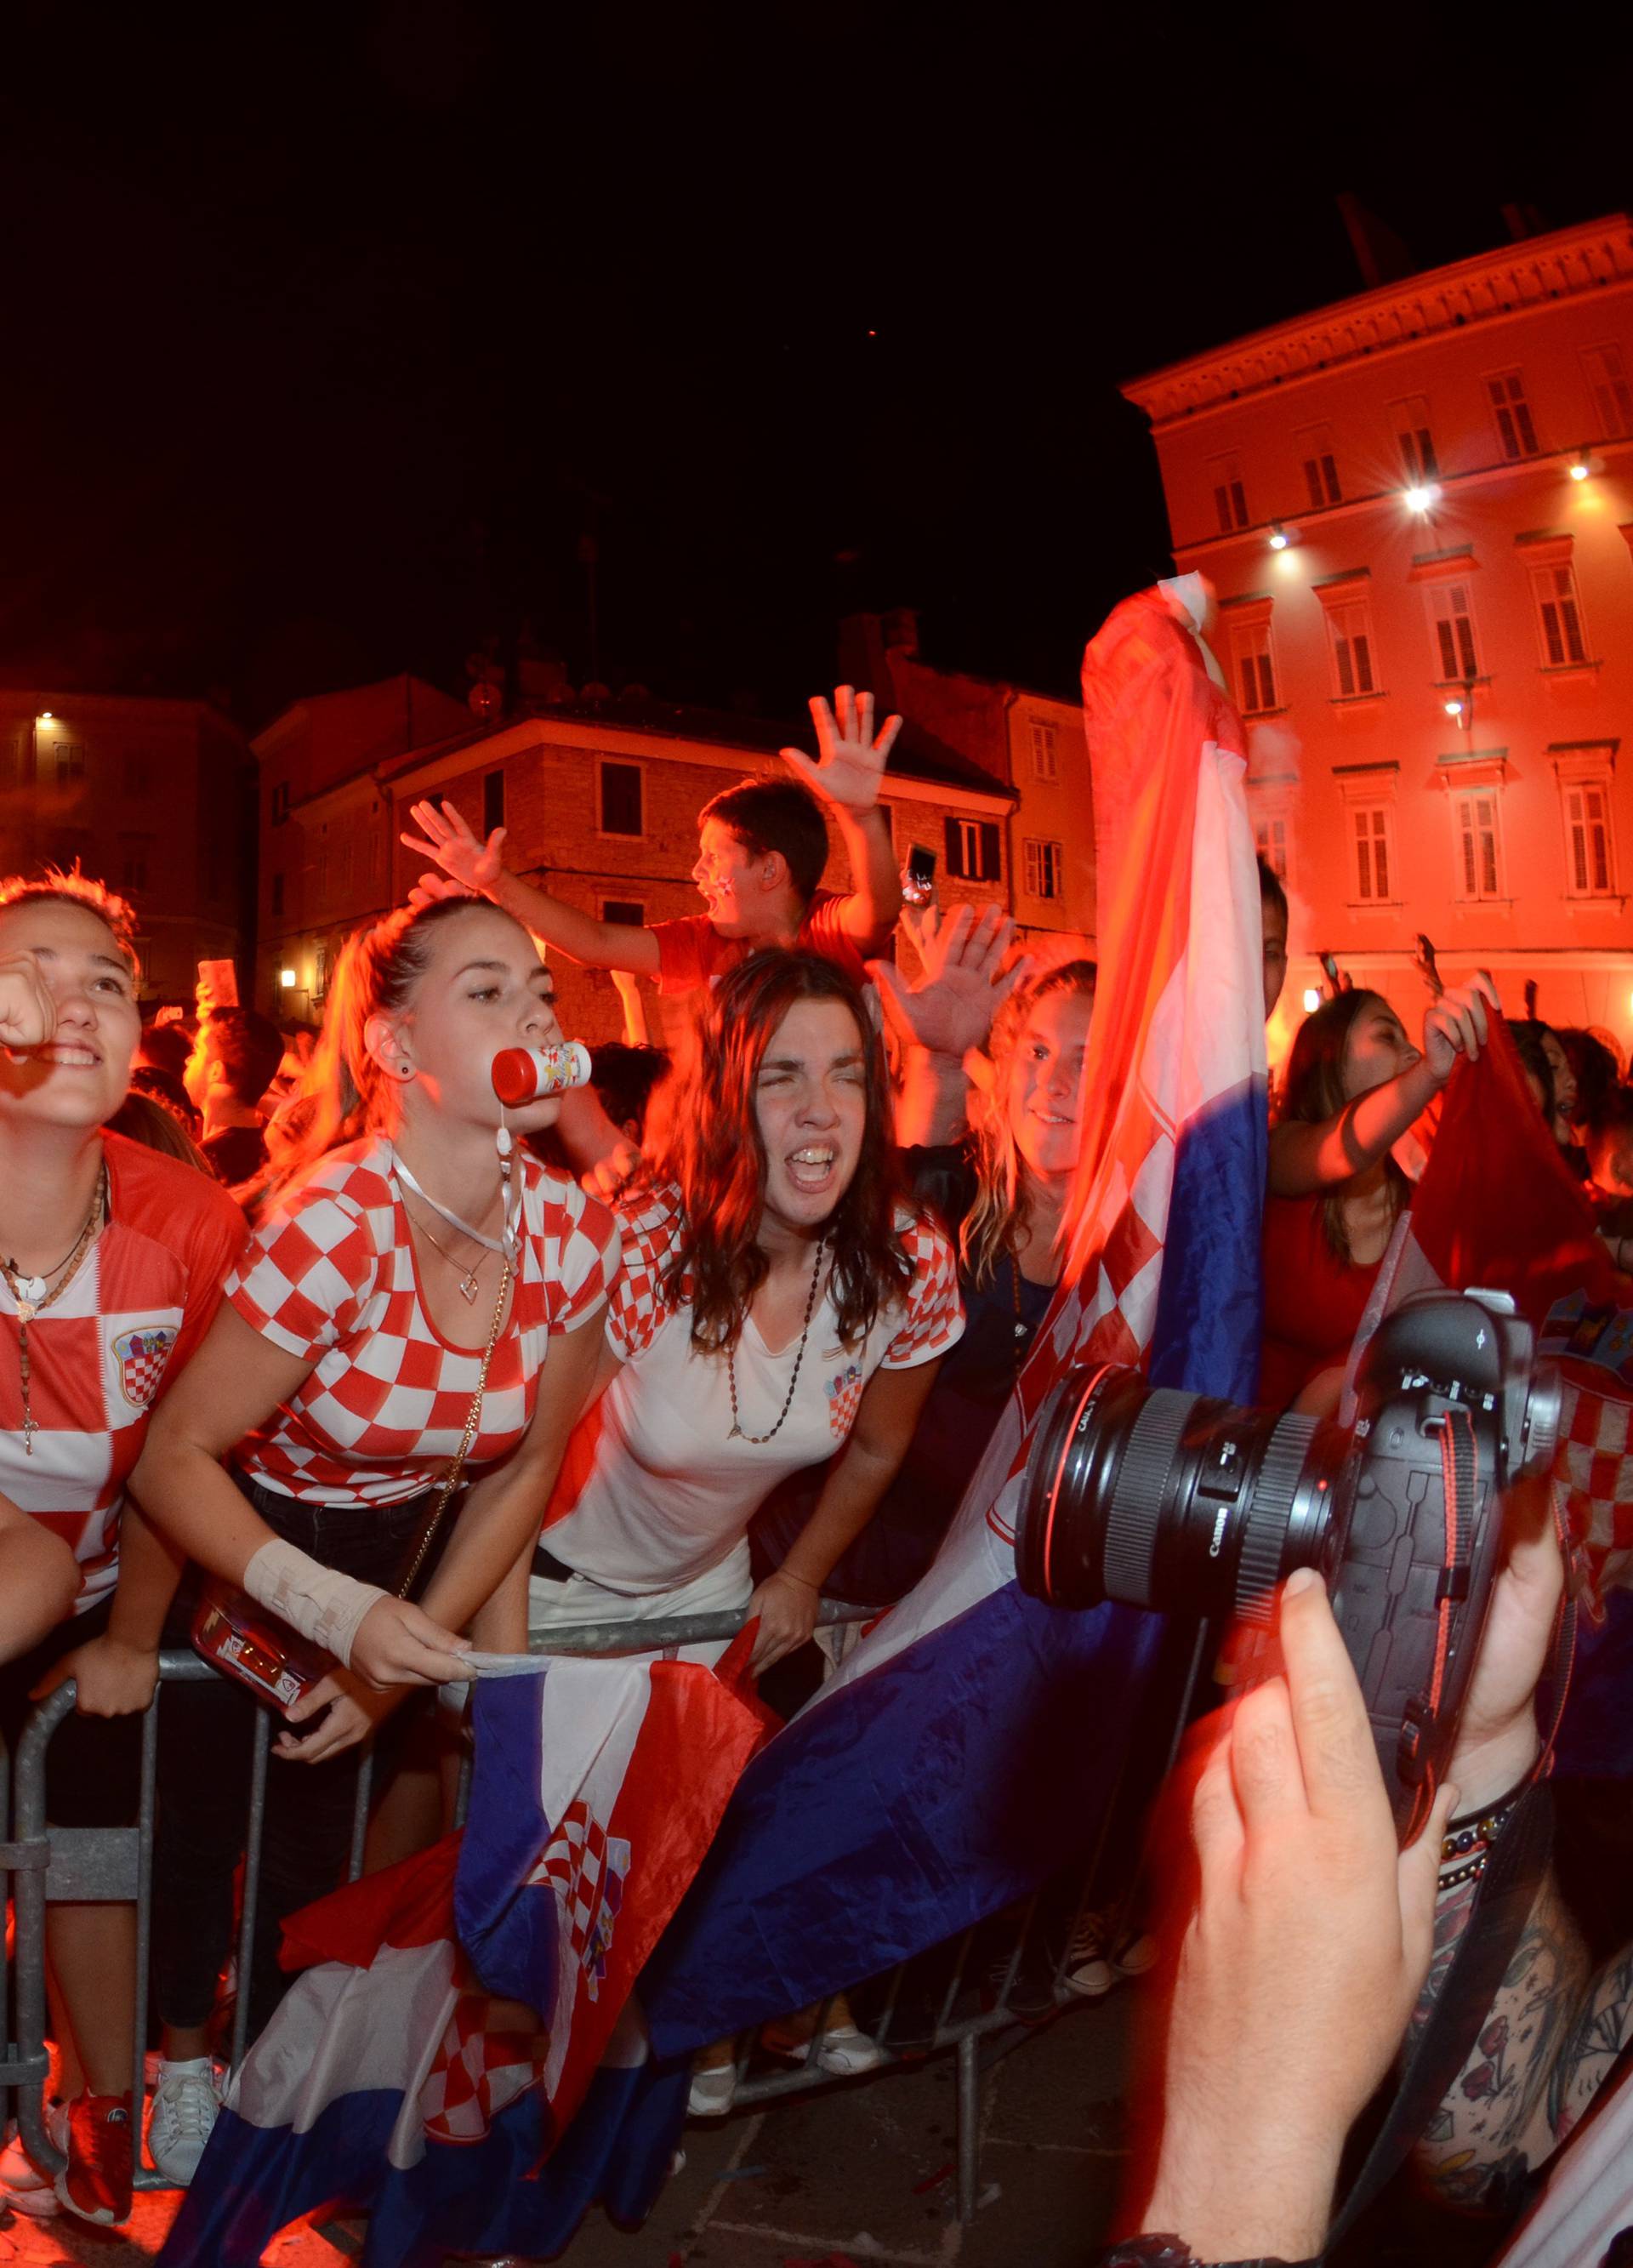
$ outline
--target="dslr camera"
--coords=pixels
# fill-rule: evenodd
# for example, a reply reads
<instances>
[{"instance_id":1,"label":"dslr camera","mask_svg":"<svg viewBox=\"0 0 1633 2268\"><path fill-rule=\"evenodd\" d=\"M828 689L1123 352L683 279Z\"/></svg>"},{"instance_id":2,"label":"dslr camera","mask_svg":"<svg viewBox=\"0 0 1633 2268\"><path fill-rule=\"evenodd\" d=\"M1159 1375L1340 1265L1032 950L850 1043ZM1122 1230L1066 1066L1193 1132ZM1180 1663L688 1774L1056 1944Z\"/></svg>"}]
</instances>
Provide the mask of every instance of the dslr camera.
<instances>
[{"instance_id":1,"label":"dslr camera","mask_svg":"<svg viewBox=\"0 0 1633 2268\"><path fill-rule=\"evenodd\" d=\"M1561 1412L1556 1370L1534 1360L1534 1336L1504 1292L1416 1294L1387 1315L1365 1347L1357 1370L1355 1428L1151 1386L1132 1368L1086 1364L1063 1376L1042 1404L1015 1534L1018 1577L1026 1592L1063 1608L1089 1608L1107 1601L1195 1617L1235 1618L1269 1631L1276 1586L1298 1566L1321 1573L1363 1692L1401 1840L1410 1840L1427 1815L1450 1752L1501 1558L1504 1491L1515 1479L1551 1465Z\"/></svg>"}]
</instances>

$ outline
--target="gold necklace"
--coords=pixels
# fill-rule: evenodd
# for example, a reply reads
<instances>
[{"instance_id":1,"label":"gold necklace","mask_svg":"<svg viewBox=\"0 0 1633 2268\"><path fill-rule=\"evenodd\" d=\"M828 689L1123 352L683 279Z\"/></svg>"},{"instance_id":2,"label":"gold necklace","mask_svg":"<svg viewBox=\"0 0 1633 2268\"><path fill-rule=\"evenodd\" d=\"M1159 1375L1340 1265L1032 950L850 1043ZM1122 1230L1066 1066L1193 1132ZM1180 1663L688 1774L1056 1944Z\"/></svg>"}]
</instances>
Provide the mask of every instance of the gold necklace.
<instances>
[{"instance_id":1,"label":"gold necklace","mask_svg":"<svg viewBox=\"0 0 1633 2268\"><path fill-rule=\"evenodd\" d=\"M457 1288L467 1304L474 1304L479 1291L478 1271L489 1256L484 1251L460 1276ZM415 1224L409 1215L410 1223L455 1270L460 1269L461 1262L422 1223Z\"/></svg>"},{"instance_id":2,"label":"gold necklace","mask_svg":"<svg viewBox=\"0 0 1633 2268\"><path fill-rule=\"evenodd\" d=\"M32 1366L27 1328L37 1314L57 1300L74 1279L85 1255L107 1216L109 1184L107 1163L104 1158L87 1216L69 1254L42 1276L24 1274L15 1258L0 1258L0 1270L15 1300L18 1323L19 1381L21 1391L25 1455L32 1455L33 1438L38 1428L33 1418L30 1395ZM55 1286L48 1289L48 1278L60 1276Z\"/></svg>"}]
</instances>

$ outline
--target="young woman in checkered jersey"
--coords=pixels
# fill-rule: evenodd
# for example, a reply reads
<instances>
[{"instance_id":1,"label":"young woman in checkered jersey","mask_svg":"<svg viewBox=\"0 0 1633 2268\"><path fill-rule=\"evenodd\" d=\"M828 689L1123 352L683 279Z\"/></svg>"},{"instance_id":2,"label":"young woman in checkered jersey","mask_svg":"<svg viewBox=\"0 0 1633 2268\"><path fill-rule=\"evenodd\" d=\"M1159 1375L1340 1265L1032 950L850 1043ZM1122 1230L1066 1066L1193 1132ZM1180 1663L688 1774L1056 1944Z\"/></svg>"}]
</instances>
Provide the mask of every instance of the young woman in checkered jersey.
<instances>
[{"instance_id":1,"label":"young woman in checkered jersey","mask_svg":"<svg viewBox=\"0 0 1633 2268\"><path fill-rule=\"evenodd\" d=\"M224 1275L243 1241L243 1220L224 1190L205 1177L107 1130L123 1102L140 1035L131 910L121 901L78 874L0 880L0 1734L14 1750L34 1697L73 1677L77 1704L46 1751L46 1815L57 1828L118 1829L136 1819L142 1715L154 1693L160 1631L177 1569L126 1493L157 1391L179 1377L214 1314ZM52 1903L47 1922L62 2102L50 2112L54 2138L70 2161L55 2180L32 2167L18 2141L0 2154L0 2200L37 2218L68 2209L105 2221L129 2211L136 1933L131 1905Z\"/></svg>"},{"instance_id":2,"label":"young woman in checkered jersey","mask_svg":"<svg viewBox=\"0 0 1633 2268\"><path fill-rule=\"evenodd\" d=\"M500 1049L559 1041L548 972L523 927L489 905L455 899L394 915L349 940L337 965L320 1040L305 1085L305 1129L283 1156L192 1381L150 1440L137 1484L156 1523L202 1568L247 1588L345 1660L290 1711L268 1784L258 1933L248 1979L253 2033L282 1992L276 1951L281 1918L339 1879L348 1848L357 1744L412 1692L460 1676L465 1629L527 1544L595 1370L598 1322L620 1255L613 1217L570 1181L547 1172L518 1140L504 1157L489 1066ZM244 1815L216 1788L182 1818L166 1814L155 1905L195 2005L186 2011L202 2054L214 1979L227 1947L231 1877ZM392 1595L423 1535L428 1506L463 1433L497 1303L500 1321L466 1470L470 1484L430 1558L421 1605ZM554 1121L553 1098L506 1116L518 1138ZM242 1785L244 1749L230 1748L222 1771Z\"/></svg>"}]
</instances>

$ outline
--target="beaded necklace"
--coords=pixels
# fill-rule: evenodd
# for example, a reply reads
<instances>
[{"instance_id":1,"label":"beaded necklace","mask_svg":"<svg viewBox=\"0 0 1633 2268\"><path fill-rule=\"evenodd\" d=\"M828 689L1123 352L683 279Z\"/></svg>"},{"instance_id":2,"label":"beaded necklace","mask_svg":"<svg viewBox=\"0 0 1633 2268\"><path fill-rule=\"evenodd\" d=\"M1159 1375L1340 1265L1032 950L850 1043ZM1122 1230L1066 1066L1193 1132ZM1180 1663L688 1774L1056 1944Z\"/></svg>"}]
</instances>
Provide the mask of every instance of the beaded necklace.
<instances>
[{"instance_id":1,"label":"beaded necklace","mask_svg":"<svg viewBox=\"0 0 1633 2268\"><path fill-rule=\"evenodd\" d=\"M728 1379L732 1420L727 1440L740 1438L756 1446L771 1440L780 1430L790 1411L806 1345L820 1277L826 1239L825 1233L819 1238L801 1335L784 1403L776 1421L768 1432L756 1436L745 1433L739 1424L734 1362L734 1346L728 1348Z\"/></svg>"}]
</instances>

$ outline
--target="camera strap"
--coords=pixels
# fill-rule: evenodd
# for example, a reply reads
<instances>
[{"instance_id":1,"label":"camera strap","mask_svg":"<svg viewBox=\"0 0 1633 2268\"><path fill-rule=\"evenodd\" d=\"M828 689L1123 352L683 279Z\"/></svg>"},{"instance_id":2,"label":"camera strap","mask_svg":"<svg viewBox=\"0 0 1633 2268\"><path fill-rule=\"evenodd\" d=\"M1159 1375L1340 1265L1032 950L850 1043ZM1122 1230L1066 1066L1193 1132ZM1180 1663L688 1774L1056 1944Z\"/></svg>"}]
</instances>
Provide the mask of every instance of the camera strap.
<instances>
[{"instance_id":1,"label":"camera strap","mask_svg":"<svg viewBox=\"0 0 1633 2268\"><path fill-rule=\"evenodd\" d=\"M1562 1599L1547 1677L1553 1707L1532 1785L1522 1795L1493 1846L1476 1890L1473 1911L1428 2019L1409 2046L1393 2092L1356 2133L1345 2160L1359 2166L1343 2191L1322 2256L1324 2259L1349 2235L1409 2156L1462 2069L1508 1970L1552 1858L1554 1812L1548 1772L1569 1686L1575 1646L1576 1609L1568 1595Z\"/></svg>"}]
</instances>

